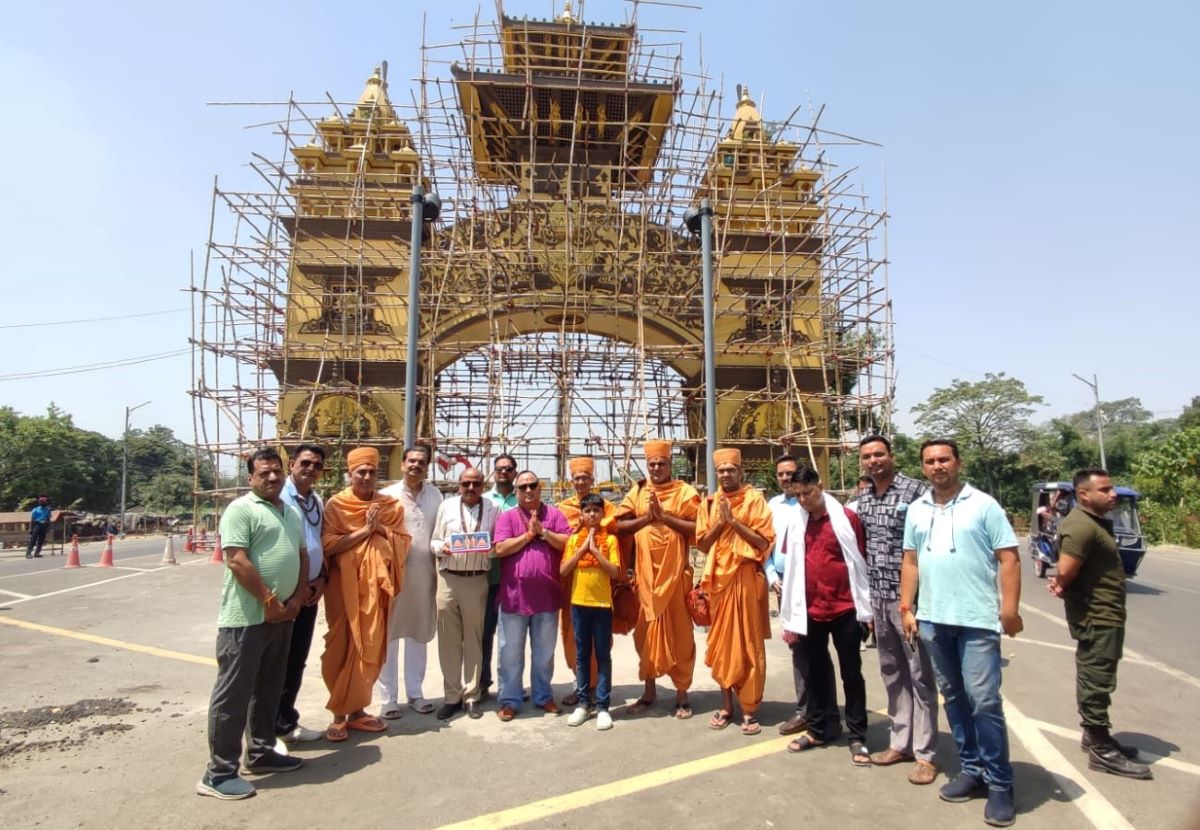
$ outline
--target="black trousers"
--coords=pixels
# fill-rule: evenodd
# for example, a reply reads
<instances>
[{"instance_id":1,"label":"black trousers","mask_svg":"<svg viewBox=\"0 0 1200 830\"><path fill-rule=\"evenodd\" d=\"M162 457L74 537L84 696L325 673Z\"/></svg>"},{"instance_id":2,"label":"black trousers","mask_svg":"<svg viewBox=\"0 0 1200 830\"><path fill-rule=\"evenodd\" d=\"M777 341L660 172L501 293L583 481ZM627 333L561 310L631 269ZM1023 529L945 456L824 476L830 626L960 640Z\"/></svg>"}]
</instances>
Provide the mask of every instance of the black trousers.
<instances>
[{"instance_id":1,"label":"black trousers","mask_svg":"<svg viewBox=\"0 0 1200 830\"><path fill-rule=\"evenodd\" d=\"M300 717L295 705L302 682L313 635L318 609L317 605L302 607L297 617L293 622L291 639L280 700L275 722L276 735L282 736L294 730L299 724Z\"/></svg>"},{"instance_id":2,"label":"black trousers","mask_svg":"<svg viewBox=\"0 0 1200 830\"><path fill-rule=\"evenodd\" d=\"M796 712L811 720L811 697L809 690L811 681L809 669L806 638L802 636L799 640L790 646L793 671L794 688L796 695Z\"/></svg>"},{"instance_id":3,"label":"black trousers","mask_svg":"<svg viewBox=\"0 0 1200 830\"><path fill-rule=\"evenodd\" d=\"M808 620L808 633L803 641L806 645L809 666L810 730L820 740L831 741L840 735L841 727L838 717L833 665L829 652L830 638L837 654L845 701L846 726L851 739L864 740L867 726L865 682L862 674L860 649L861 635L855 611L851 610L827 622Z\"/></svg>"},{"instance_id":4,"label":"black trousers","mask_svg":"<svg viewBox=\"0 0 1200 830\"><path fill-rule=\"evenodd\" d=\"M480 683L480 690L488 690L493 684L493 650L499 619L499 584L489 584L485 609L482 638L482 667Z\"/></svg>"},{"instance_id":5,"label":"black trousers","mask_svg":"<svg viewBox=\"0 0 1200 830\"><path fill-rule=\"evenodd\" d=\"M30 529L29 542L26 556L28 558L34 555L40 556L49 530L49 524L37 523L32 523Z\"/></svg>"},{"instance_id":6,"label":"black trousers","mask_svg":"<svg viewBox=\"0 0 1200 830\"><path fill-rule=\"evenodd\" d=\"M238 776L243 734L249 730L248 760L252 764L274 748L276 738L274 726L287 660L292 624L288 622L219 628L216 641L218 672L211 699L208 721L208 737L210 759L205 776L207 783L217 784Z\"/></svg>"}]
</instances>

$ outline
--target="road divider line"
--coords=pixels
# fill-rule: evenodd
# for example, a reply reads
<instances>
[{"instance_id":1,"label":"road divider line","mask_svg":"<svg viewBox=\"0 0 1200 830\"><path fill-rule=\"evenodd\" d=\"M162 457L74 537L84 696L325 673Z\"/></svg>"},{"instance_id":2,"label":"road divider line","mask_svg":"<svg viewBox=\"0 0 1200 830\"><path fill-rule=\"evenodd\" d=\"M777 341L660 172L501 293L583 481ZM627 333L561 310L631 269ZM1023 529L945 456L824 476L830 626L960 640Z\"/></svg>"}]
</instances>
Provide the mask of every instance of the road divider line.
<instances>
[{"instance_id":1,"label":"road divider line","mask_svg":"<svg viewBox=\"0 0 1200 830\"><path fill-rule=\"evenodd\" d=\"M771 755L783 751L790 738L763 741L749 746L662 768L613 782L590 787L443 826L438 830L493 830L512 827L601 803Z\"/></svg>"},{"instance_id":2,"label":"road divider line","mask_svg":"<svg viewBox=\"0 0 1200 830\"><path fill-rule=\"evenodd\" d=\"M217 667L216 659L164 649L66 629L0 616L0 624L110 647L122 650L191 663L208 667Z\"/></svg>"},{"instance_id":3,"label":"road divider line","mask_svg":"<svg viewBox=\"0 0 1200 830\"><path fill-rule=\"evenodd\" d=\"M1009 728L1041 766L1055 779L1071 801L1097 830L1133 830L1133 826L1099 791L1040 731L1036 722L1028 718L1006 697L1004 701L1004 709Z\"/></svg>"},{"instance_id":4,"label":"road divider line","mask_svg":"<svg viewBox=\"0 0 1200 830\"><path fill-rule=\"evenodd\" d=\"M1200 688L1200 679L1180 669L1147 656L1126 646L1123 650L1124 657L1128 662L1141 664L1164 673L1196 688ZM1064 628L1068 627L1065 620L1055 615L1022 602L1019 607L1024 611L1048 619Z\"/></svg>"},{"instance_id":5,"label":"road divider line","mask_svg":"<svg viewBox=\"0 0 1200 830\"><path fill-rule=\"evenodd\" d=\"M1138 760L1150 763L1154 765L1173 769L1200 777L1200 765L1178 760L1139 749ZM1029 719L1030 723L1042 731L1075 741L1079 741L1080 733L1079 728L1073 729L1067 728L1035 719Z\"/></svg>"},{"instance_id":6,"label":"road divider line","mask_svg":"<svg viewBox=\"0 0 1200 830\"><path fill-rule=\"evenodd\" d=\"M23 599L27 599L31 598L31 595L0 589L0 594L3 594Z\"/></svg>"}]
</instances>

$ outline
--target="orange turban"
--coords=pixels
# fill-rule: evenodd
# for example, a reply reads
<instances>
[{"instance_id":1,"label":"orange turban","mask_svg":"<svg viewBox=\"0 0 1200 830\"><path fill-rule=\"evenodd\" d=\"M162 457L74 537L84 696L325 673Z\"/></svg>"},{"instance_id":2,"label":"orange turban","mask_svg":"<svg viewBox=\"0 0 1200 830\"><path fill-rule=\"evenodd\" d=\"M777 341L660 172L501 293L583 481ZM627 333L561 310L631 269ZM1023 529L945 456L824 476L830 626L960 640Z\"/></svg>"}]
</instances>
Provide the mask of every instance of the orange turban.
<instances>
[{"instance_id":1,"label":"orange turban","mask_svg":"<svg viewBox=\"0 0 1200 830\"><path fill-rule=\"evenodd\" d=\"M590 476L594 476L594 459L590 457L577 457L569 460L568 465L569 472L572 477L577 474L584 473Z\"/></svg>"},{"instance_id":2,"label":"orange turban","mask_svg":"<svg viewBox=\"0 0 1200 830\"><path fill-rule=\"evenodd\" d=\"M722 449L716 450L713 455L714 466L720 466L723 464L733 464L739 466L742 464L742 456L740 450L733 448Z\"/></svg>"},{"instance_id":3,"label":"orange turban","mask_svg":"<svg viewBox=\"0 0 1200 830\"><path fill-rule=\"evenodd\" d=\"M669 458L672 450L672 444L670 441L657 439L645 441L643 445L643 451L646 459L655 458Z\"/></svg>"},{"instance_id":4,"label":"orange turban","mask_svg":"<svg viewBox=\"0 0 1200 830\"><path fill-rule=\"evenodd\" d=\"M370 447L359 447L349 452L347 456L347 469L351 471L364 464L369 464L378 467L380 459L379 453L377 449Z\"/></svg>"}]
</instances>

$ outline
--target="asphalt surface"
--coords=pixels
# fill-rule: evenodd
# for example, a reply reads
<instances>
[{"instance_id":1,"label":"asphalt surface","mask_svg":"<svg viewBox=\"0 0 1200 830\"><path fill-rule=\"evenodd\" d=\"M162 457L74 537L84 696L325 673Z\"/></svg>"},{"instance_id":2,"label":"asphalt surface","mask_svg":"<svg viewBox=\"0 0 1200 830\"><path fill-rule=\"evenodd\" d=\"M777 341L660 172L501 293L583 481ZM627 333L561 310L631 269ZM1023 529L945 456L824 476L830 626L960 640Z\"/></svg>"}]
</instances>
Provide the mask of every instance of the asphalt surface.
<instances>
[{"instance_id":1,"label":"asphalt surface","mask_svg":"<svg viewBox=\"0 0 1200 830\"><path fill-rule=\"evenodd\" d=\"M0 556L0 827L253 827L334 822L343 827L620 827L962 827L982 826L982 802L944 804L933 788L908 785L905 768L853 768L844 743L797 756L787 754L774 726L792 714L790 664L779 638L768 642L769 675L759 737L705 728L720 697L700 659L692 694L696 717L683 723L670 718L671 688L659 685L660 704L644 717L626 717L622 709L640 693L632 641L620 636L614 650L614 730L605 734L527 709L512 724L500 724L489 702L484 719L441 722L409 711L383 735L354 734L346 744L312 743L296 751L307 763L298 773L252 778L260 793L246 802L222 803L192 793L206 761L206 714L215 670L212 655L221 568L175 549L180 566L161 566L163 539L118 542L114 569L97 568L101 545L84 546L82 570L64 570L62 556L27 561L18 550ZM1155 548L1130 586L1127 651L1113 708L1115 732L1151 756L1155 781L1129 781L1088 770L1078 744L1072 650L1059 602L1048 594L1025 559L1022 636L1004 641L1004 684L1021 828L1182 827L1200 817L1200 654L1197 644L1200 552ZM319 728L328 722L319 670L320 627L299 703L306 725ZM863 652L870 708L885 707L874 650ZM423 691L440 703L441 681L433 642ZM874 750L886 745L887 718L873 712L868 740ZM951 738L942 735L938 763L951 774L957 769ZM560 700L572 684L560 654L556 656L555 689Z\"/></svg>"}]
</instances>

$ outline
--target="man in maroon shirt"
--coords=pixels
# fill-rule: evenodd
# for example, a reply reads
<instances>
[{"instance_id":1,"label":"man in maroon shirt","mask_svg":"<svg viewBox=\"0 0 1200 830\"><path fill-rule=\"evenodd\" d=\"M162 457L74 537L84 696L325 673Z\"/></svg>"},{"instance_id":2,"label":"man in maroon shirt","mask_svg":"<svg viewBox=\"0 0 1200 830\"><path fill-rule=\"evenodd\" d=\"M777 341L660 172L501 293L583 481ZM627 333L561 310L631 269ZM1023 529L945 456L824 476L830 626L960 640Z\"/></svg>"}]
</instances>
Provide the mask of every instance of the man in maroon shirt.
<instances>
[{"instance_id":1,"label":"man in maroon shirt","mask_svg":"<svg viewBox=\"0 0 1200 830\"><path fill-rule=\"evenodd\" d=\"M808 732L790 743L788 751L797 752L826 744L839 736L841 731L832 661L829 652L830 638L836 650L845 699L845 711L852 762L858 766L871 766L864 740L867 726L865 683L861 668L859 622L872 620L865 559L865 533L858 516L824 492L818 473L810 468L800 467L791 479L801 508L790 522L788 560L780 614L786 637L800 635L808 656L811 709Z\"/></svg>"}]
</instances>

